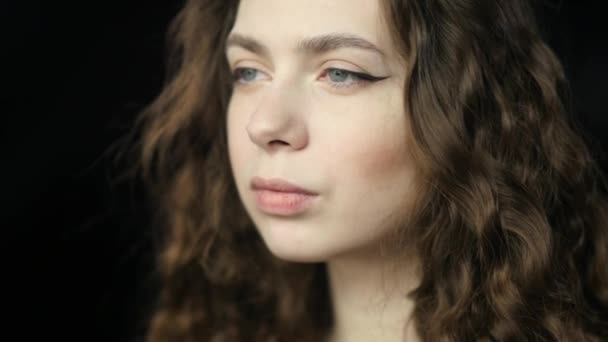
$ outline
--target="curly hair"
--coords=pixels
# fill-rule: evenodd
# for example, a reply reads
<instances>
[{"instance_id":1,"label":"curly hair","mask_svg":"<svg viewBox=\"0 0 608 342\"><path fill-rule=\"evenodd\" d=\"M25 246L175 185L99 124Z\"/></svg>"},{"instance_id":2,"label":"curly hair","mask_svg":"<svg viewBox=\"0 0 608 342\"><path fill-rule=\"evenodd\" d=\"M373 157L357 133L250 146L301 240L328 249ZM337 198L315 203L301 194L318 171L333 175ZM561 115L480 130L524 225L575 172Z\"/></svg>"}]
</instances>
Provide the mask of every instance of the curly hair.
<instances>
[{"instance_id":1,"label":"curly hair","mask_svg":"<svg viewBox=\"0 0 608 342\"><path fill-rule=\"evenodd\" d=\"M424 190L416 194L411 223L399 230L400 241L408 241L423 261L421 284L409 294L415 302L413 317L419 336L425 341L605 341L608 337L608 218L607 184L570 109L570 92L562 66L539 32L532 3L522 0L382 0L383 16L401 56L409 62L404 96L413 138L411 150ZM167 80L162 92L139 116L133 131L141 132L134 150L133 167L142 178L159 207L158 216L166 230L157 265L162 287L148 328L147 341L318 341L326 337L333 324L325 264L284 262L271 254L259 237L239 198L231 173L227 150L225 116L232 89L232 79L224 54L225 40L235 20L239 0L188 0L170 26Z\"/></svg>"}]
</instances>

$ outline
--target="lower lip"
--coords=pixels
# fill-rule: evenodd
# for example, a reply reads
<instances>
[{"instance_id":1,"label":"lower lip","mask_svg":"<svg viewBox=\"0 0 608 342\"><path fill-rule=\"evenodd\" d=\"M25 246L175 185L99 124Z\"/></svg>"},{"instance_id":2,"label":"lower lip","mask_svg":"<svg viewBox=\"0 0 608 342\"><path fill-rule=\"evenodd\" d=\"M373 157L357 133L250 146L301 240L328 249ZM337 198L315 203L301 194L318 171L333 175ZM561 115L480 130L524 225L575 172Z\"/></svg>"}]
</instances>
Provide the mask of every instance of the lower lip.
<instances>
[{"instance_id":1,"label":"lower lip","mask_svg":"<svg viewBox=\"0 0 608 342\"><path fill-rule=\"evenodd\" d=\"M255 190L257 206L260 210L268 214L287 216L293 215L304 212L311 206L316 195L309 195L300 193L286 192L279 192L267 190Z\"/></svg>"}]
</instances>

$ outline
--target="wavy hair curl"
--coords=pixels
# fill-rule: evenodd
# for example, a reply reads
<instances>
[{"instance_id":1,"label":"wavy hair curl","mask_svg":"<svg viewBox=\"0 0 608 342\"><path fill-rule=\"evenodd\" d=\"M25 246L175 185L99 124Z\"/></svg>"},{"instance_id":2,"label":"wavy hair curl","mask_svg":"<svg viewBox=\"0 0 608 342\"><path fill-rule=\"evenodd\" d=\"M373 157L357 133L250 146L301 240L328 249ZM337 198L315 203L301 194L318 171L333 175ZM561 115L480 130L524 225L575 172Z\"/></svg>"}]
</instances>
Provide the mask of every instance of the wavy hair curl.
<instances>
[{"instance_id":1,"label":"wavy hair curl","mask_svg":"<svg viewBox=\"0 0 608 342\"><path fill-rule=\"evenodd\" d=\"M568 84L559 60L541 37L531 2L522 0L382 0L383 13L395 44L408 66L404 95L413 141L411 149L424 189L415 198L411 224L399 230L400 237L413 247L423 262L421 285L409 294L415 301L414 319L419 336L426 341L607 341L608 332L608 206L606 182L572 113ZM231 174L227 151L225 116L233 82L224 55L225 39L234 22L239 0L187 0L168 30L170 62L163 92L140 114L133 131L140 135L132 147L133 171L142 178L159 208L158 216L166 230L158 264L162 287L148 328L147 341L319 341L326 337L333 323L324 264L298 264L279 260L267 250L242 206Z\"/></svg>"}]
</instances>

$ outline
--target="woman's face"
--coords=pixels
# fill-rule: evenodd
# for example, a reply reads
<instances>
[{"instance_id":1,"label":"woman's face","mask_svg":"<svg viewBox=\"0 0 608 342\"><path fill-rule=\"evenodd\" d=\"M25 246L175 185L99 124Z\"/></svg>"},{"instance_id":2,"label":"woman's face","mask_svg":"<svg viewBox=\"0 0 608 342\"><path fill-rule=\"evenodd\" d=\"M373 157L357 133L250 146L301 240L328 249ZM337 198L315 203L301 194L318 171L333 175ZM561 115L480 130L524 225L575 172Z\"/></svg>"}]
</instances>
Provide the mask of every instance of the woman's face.
<instances>
[{"instance_id":1,"label":"woman's face","mask_svg":"<svg viewBox=\"0 0 608 342\"><path fill-rule=\"evenodd\" d=\"M389 39L388 30L382 20L378 1L365 0L241 0L235 24L230 34L227 55L230 66L235 75L235 83L227 114L229 154L233 174L241 200L267 246L277 257L291 261L318 262L353 253L363 253L377 250L378 245L407 213L406 206L413 194L413 165L406 151L409 136L403 96L405 69ZM252 181L256 176L266 180L279 178L317 194L311 197L299 194L252 189Z\"/></svg>"}]
</instances>

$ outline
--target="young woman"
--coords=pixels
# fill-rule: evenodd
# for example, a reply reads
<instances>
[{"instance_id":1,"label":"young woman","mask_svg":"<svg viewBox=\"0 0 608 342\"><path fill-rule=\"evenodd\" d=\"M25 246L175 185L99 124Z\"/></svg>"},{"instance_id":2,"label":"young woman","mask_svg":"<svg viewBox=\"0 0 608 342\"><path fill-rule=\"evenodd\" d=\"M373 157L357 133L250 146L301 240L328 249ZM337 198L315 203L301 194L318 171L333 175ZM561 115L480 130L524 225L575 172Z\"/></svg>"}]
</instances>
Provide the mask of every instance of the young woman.
<instances>
[{"instance_id":1,"label":"young woman","mask_svg":"<svg viewBox=\"0 0 608 342\"><path fill-rule=\"evenodd\" d=\"M162 93L140 117L141 149L136 164L158 202L163 224L167 227L166 244L158 261L163 289L149 327L148 341L600 341L608 339L608 207L606 183L569 111L567 86L559 60L540 36L529 0L334 0L188 0L171 27L172 51L169 79Z\"/></svg>"}]
</instances>

